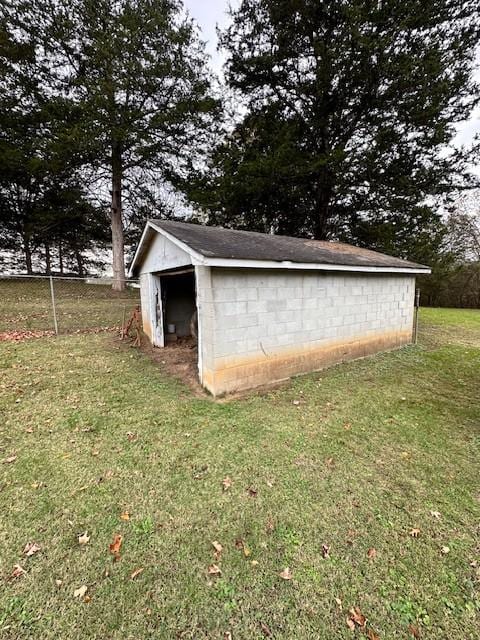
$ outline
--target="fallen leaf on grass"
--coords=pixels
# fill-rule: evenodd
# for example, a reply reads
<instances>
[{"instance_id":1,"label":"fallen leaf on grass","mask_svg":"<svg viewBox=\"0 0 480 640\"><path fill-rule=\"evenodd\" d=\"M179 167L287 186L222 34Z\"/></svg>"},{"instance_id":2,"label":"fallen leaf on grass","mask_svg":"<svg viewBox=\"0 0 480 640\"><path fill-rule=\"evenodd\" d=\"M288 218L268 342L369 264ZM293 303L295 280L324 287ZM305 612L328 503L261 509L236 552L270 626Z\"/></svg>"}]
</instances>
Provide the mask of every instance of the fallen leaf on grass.
<instances>
[{"instance_id":1,"label":"fallen leaf on grass","mask_svg":"<svg viewBox=\"0 0 480 640\"><path fill-rule=\"evenodd\" d=\"M115 534L113 542L109 545L109 547L110 553L114 555L114 562L118 561L120 558L120 550L122 543L123 539L121 534Z\"/></svg>"},{"instance_id":2,"label":"fallen leaf on grass","mask_svg":"<svg viewBox=\"0 0 480 640\"><path fill-rule=\"evenodd\" d=\"M367 552L367 557L371 560L375 559L376 555L377 557L377 552L375 548L371 547L373 548L369 548Z\"/></svg>"},{"instance_id":3,"label":"fallen leaf on grass","mask_svg":"<svg viewBox=\"0 0 480 640\"><path fill-rule=\"evenodd\" d=\"M126 434L129 441L135 441L138 437L138 435L132 432L127 432L127 434Z\"/></svg>"},{"instance_id":4,"label":"fallen leaf on grass","mask_svg":"<svg viewBox=\"0 0 480 640\"><path fill-rule=\"evenodd\" d=\"M293 575L289 567L287 567L282 571L279 573L280 577L285 580L291 580L293 577Z\"/></svg>"},{"instance_id":5,"label":"fallen leaf on grass","mask_svg":"<svg viewBox=\"0 0 480 640\"><path fill-rule=\"evenodd\" d=\"M215 564L213 564L208 567L208 574L211 575L219 575L221 574L221 570L219 566Z\"/></svg>"},{"instance_id":6,"label":"fallen leaf on grass","mask_svg":"<svg viewBox=\"0 0 480 640\"><path fill-rule=\"evenodd\" d=\"M327 458L325 463L327 467L332 468L335 466L335 462L333 457Z\"/></svg>"},{"instance_id":7,"label":"fallen leaf on grass","mask_svg":"<svg viewBox=\"0 0 480 640\"><path fill-rule=\"evenodd\" d=\"M265 623L260 621L259 623L261 631L265 638L266 637L272 637L272 633L269 627Z\"/></svg>"},{"instance_id":8,"label":"fallen leaf on grass","mask_svg":"<svg viewBox=\"0 0 480 640\"><path fill-rule=\"evenodd\" d=\"M82 585L82 586L75 590L73 594L75 598L83 598L86 594L88 590L88 586L84 585Z\"/></svg>"},{"instance_id":9,"label":"fallen leaf on grass","mask_svg":"<svg viewBox=\"0 0 480 640\"><path fill-rule=\"evenodd\" d=\"M86 545L90 541L90 537L87 532L84 532L84 533L78 536L78 543L81 545Z\"/></svg>"},{"instance_id":10,"label":"fallen leaf on grass","mask_svg":"<svg viewBox=\"0 0 480 640\"><path fill-rule=\"evenodd\" d=\"M350 617L349 615L350 618L355 624L356 625L360 627L365 627L367 619L366 618L358 607L354 607L349 610Z\"/></svg>"},{"instance_id":11,"label":"fallen leaf on grass","mask_svg":"<svg viewBox=\"0 0 480 640\"><path fill-rule=\"evenodd\" d=\"M232 480L227 475L222 481L223 490L226 491L232 486Z\"/></svg>"},{"instance_id":12,"label":"fallen leaf on grass","mask_svg":"<svg viewBox=\"0 0 480 640\"><path fill-rule=\"evenodd\" d=\"M420 534L420 529L418 528L412 528L410 532L410 536L413 538L418 538Z\"/></svg>"},{"instance_id":13,"label":"fallen leaf on grass","mask_svg":"<svg viewBox=\"0 0 480 640\"><path fill-rule=\"evenodd\" d=\"M232 635L230 631L226 631L224 634L224 640L232 640Z\"/></svg>"},{"instance_id":14,"label":"fallen leaf on grass","mask_svg":"<svg viewBox=\"0 0 480 640\"><path fill-rule=\"evenodd\" d=\"M441 551L442 555L447 555L450 551L449 547L447 546L442 546Z\"/></svg>"},{"instance_id":15,"label":"fallen leaf on grass","mask_svg":"<svg viewBox=\"0 0 480 640\"><path fill-rule=\"evenodd\" d=\"M329 554L330 548L327 544L322 544L322 556L324 559L328 559L329 558Z\"/></svg>"},{"instance_id":16,"label":"fallen leaf on grass","mask_svg":"<svg viewBox=\"0 0 480 640\"><path fill-rule=\"evenodd\" d=\"M356 630L355 629L355 625L354 621L350 618L347 618L346 621L347 627L352 631Z\"/></svg>"},{"instance_id":17,"label":"fallen leaf on grass","mask_svg":"<svg viewBox=\"0 0 480 640\"><path fill-rule=\"evenodd\" d=\"M24 576L27 572L18 564L15 564L11 573L9 577L10 580L17 579Z\"/></svg>"},{"instance_id":18,"label":"fallen leaf on grass","mask_svg":"<svg viewBox=\"0 0 480 640\"><path fill-rule=\"evenodd\" d=\"M431 516L437 519L440 519L441 517L441 513L438 511L430 511Z\"/></svg>"},{"instance_id":19,"label":"fallen leaf on grass","mask_svg":"<svg viewBox=\"0 0 480 640\"><path fill-rule=\"evenodd\" d=\"M366 633L366 638L367 636L368 640L380 640L380 638L378 634L371 628L369 628Z\"/></svg>"},{"instance_id":20,"label":"fallen leaf on grass","mask_svg":"<svg viewBox=\"0 0 480 640\"><path fill-rule=\"evenodd\" d=\"M217 541L213 541L212 544L217 554L221 554L221 553L223 550L223 546Z\"/></svg>"},{"instance_id":21,"label":"fallen leaf on grass","mask_svg":"<svg viewBox=\"0 0 480 640\"><path fill-rule=\"evenodd\" d=\"M34 542L30 542L28 543L27 543L23 551L24 555L28 557L29 557L35 554L41 550L41 546Z\"/></svg>"},{"instance_id":22,"label":"fallen leaf on grass","mask_svg":"<svg viewBox=\"0 0 480 640\"><path fill-rule=\"evenodd\" d=\"M411 624L409 624L407 628L409 632L413 637L417 639L420 638L420 633L419 628Z\"/></svg>"},{"instance_id":23,"label":"fallen leaf on grass","mask_svg":"<svg viewBox=\"0 0 480 640\"><path fill-rule=\"evenodd\" d=\"M16 461L17 457L16 455L11 455L13 456L8 457L3 460L3 463L10 464Z\"/></svg>"},{"instance_id":24,"label":"fallen leaf on grass","mask_svg":"<svg viewBox=\"0 0 480 640\"><path fill-rule=\"evenodd\" d=\"M250 486L247 490L248 493L250 497L256 497L258 492L257 491L255 488L251 487Z\"/></svg>"},{"instance_id":25,"label":"fallen leaf on grass","mask_svg":"<svg viewBox=\"0 0 480 640\"><path fill-rule=\"evenodd\" d=\"M129 521L130 519L130 515L128 511L125 511L120 514L120 519L124 521Z\"/></svg>"},{"instance_id":26,"label":"fallen leaf on grass","mask_svg":"<svg viewBox=\"0 0 480 640\"><path fill-rule=\"evenodd\" d=\"M144 571L144 568L138 568L132 572L130 576L130 579L133 580Z\"/></svg>"}]
</instances>

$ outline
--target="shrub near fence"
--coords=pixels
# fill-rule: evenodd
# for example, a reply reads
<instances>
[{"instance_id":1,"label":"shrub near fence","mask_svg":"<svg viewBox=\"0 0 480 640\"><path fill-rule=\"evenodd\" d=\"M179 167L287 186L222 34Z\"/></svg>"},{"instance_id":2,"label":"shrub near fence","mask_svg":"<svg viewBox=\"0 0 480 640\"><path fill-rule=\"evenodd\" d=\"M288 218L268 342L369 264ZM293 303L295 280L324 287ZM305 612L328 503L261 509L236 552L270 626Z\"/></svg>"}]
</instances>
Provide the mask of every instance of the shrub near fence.
<instances>
[{"instance_id":1,"label":"shrub near fence","mask_svg":"<svg viewBox=\"0 0 480 640\"><path fill-rule=\"evenodd\" d=\"M12 332L45 331L62 334L81 331L119 328L131 314L136 304L140 304L140 293L138 281L128 281L125 291L119 292L112 290L112 281L107 279L39 276L0 276L0 333Z\"/></svg>"}]
</instances>

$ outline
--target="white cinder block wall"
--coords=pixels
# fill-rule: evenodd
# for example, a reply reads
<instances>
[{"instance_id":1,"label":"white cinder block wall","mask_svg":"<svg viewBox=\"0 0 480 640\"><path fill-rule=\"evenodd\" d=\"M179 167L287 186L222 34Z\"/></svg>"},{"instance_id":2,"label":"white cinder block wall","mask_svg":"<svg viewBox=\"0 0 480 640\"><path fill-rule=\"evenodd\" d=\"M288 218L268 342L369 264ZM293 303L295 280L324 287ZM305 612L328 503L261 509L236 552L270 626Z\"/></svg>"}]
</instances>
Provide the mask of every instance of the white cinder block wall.
<instances>
[{"instance_id":1,"label":"white cinder block wall","mask_svg":"<svg viewBox=\"0 0 480 640\"><path fill-rule=\"evenodd\" d=\"M398 346L411 341L413 321L415 278L408 275L286 270L232 269L196 267L200 341L199 367L202 383L215 395L277 381L298 373L314 370L331 363Z\"/></svg>"}]
</instances>

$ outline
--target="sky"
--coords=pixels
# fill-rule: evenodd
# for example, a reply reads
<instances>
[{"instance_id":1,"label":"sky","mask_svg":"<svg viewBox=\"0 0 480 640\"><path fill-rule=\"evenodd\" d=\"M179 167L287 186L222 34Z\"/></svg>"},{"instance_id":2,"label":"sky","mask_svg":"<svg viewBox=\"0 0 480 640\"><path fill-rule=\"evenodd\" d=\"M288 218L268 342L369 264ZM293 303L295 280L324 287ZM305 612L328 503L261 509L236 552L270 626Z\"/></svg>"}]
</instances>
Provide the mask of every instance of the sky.
<instances>
[{"instance_id":1,"label":"sky","mask_svg":"<svg viewBox=\"0 0 480 640\"><path fill-rule=\"evenodd\" d=\"M228 25L230 20L227 12L229 5L234 8L238 6L240 0L184 0L184 4L190 14L201 28L202 38L206 43L207 51L210 56L210 64L212 68L217 74L221 73L224 57L221 52L217 52L217 42L216 25L222 28ZM463 145L471 142L475 134L480 134L480 106L467 122L459 123L457 128L458 133L454 141L456 145ZM480 82L480 69L477 69L476 76ZM476 169L476 173L480 173L480 164ZM480 52L479 50L478 60L480 68Z\"/></svg>"}]
</instances>

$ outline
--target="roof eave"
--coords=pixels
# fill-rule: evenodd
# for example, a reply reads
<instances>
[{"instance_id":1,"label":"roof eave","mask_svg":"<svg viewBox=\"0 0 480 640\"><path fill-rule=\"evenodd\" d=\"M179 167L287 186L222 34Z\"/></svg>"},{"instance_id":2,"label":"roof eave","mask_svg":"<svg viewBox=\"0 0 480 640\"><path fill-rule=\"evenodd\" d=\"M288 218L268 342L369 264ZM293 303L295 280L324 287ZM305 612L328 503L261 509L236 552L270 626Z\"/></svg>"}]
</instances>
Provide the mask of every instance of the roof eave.
<instances>
[{"instance_id":1,"label":"roof eave","mask_svg":"<svg viewBox=\"0 0 480 640\"><path fill-rule=\"evenodd\" d=\"M431 268L421 265L417 265L413 267L401 266L397 267L389 266L357 265L350 265L319 263L306 263L287 261L249 260L225 258L213 258L200 255L193 260L193 265L198 265L214 267L235 268L254 268L277 269L313 270L330 271L340 271L382 273L394 273L415 275L420 274L431 274Z\"/></svg>"}]
</instances>

